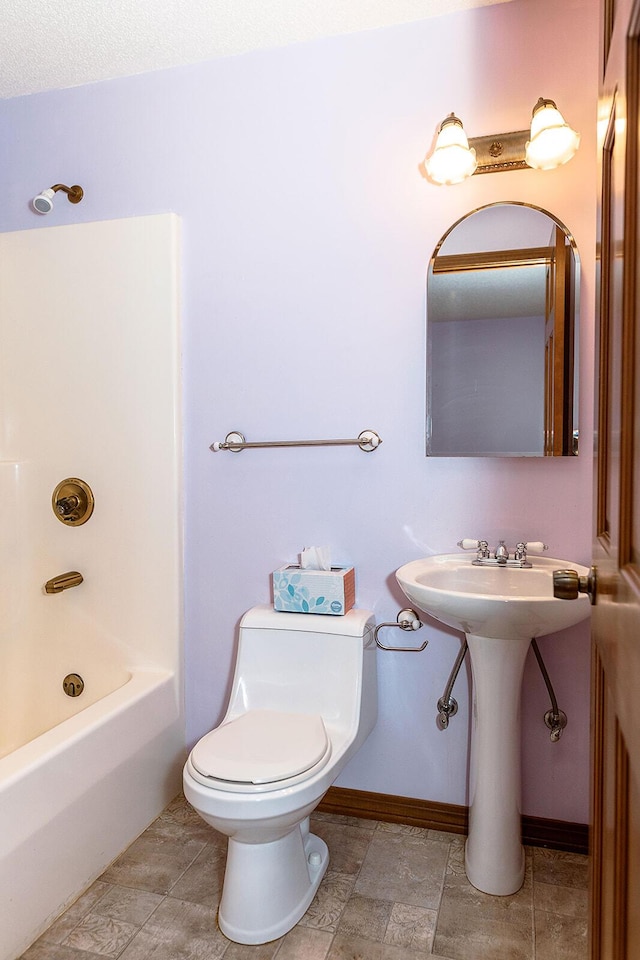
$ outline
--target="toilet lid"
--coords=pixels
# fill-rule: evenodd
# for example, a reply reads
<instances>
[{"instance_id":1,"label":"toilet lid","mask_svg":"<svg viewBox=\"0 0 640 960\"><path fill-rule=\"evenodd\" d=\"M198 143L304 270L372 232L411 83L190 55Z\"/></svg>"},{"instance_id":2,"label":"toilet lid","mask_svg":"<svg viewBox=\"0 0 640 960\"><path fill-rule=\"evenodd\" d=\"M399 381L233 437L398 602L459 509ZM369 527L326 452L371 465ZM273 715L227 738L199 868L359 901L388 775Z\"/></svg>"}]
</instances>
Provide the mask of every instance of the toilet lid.
<instances>
[{"instance_id":1,"label":"toilet lid","mask_svg":"<svg viewBox=\"0 0 640 960\"><path fill-rule=\"evenodd\" d=\"M329 744L322 716L261 710L247 712L215 729L201 739L191 751L191 761L196 770L206 776L222 780L251 783L268 783L293 777L311 768L326 754Z\"/></svg>"}]
</instances>

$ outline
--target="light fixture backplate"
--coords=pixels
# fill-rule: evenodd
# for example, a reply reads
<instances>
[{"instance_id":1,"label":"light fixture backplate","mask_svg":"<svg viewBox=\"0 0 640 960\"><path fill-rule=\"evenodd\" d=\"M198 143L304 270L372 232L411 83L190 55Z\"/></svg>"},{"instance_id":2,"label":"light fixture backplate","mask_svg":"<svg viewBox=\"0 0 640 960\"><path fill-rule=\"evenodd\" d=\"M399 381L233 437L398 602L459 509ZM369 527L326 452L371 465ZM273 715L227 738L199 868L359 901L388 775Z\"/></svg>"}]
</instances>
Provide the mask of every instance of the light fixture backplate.
<instances>
[{"instance_id":1,"label":"light fixture backplate","mask_svg":"<svg viewBox=\"0 0 640 960\"><path fill-rule=\"evenodd\" d=\"M530 129L473 138L469 138L469 146L474 148L476 152L477 164L476 174L496 172L502 172L510 170L530 169L525 160L525 144L530 138Z\"/></svg>"}]
</instances>

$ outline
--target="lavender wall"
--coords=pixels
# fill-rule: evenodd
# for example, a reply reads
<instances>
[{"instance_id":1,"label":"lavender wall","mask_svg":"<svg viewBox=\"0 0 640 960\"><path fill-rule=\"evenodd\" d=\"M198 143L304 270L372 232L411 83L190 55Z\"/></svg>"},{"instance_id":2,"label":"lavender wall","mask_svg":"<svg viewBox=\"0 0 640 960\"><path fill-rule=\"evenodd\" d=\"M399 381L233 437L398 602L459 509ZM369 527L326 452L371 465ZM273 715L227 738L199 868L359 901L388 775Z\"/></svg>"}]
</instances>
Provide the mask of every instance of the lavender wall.
<instances>
[{"instance_id":1,"label":"lavender wall","mask_svg":"<svg viewBox=\"0 0 640 960\"><path fill-rule=\"evenodd\" d=\"M589 0L516 0L509 4L409 25L0 103L1 231L174 211L182 218L186 501L186 695L189 744L219 719L229 685L237 623L245 608L270 599L269 571L295 557L304 544L331 544L335 560L356 564L358 605L373 609L378 620L393 620L404 601L392 576L397 566L420 555L451 551L460 537L545 539L555 556L587 562L590 554L592 356L594 279L596 12ZM574 232L582 258L581 345L583 452L577 460L454 460L424 458L425 275L432 248L451 223L478 205L514 198L549 209ZM422 655L379 653L380 715L376 731L339 780L345 786L455 803L466 801L469 678L460 677L455 692L462 708L446 733L436 729L436 707L458 647L458 637L431 621L425 628L431 644ZM531 815L587 820L589 631L584 626L540 643L570 725L560 743L552 746L541 718L549 703L532 659L527 666L524 696L524 811ZM417 169L441 119L454 108L472 135L523 128L539 95L554 97L583 136L582 150L568 166L550 173L525 172L479 177L454 188L437 188L422 180ZM353 436L366 427L377 430L385 442L374 455L347 448L211 453L207 446L235 428L251 439ZM42 188L56 182L81 183L87 196L78 208L60 199L48 220L30 213L27 200Z\"/></svg>"}]
</instances>

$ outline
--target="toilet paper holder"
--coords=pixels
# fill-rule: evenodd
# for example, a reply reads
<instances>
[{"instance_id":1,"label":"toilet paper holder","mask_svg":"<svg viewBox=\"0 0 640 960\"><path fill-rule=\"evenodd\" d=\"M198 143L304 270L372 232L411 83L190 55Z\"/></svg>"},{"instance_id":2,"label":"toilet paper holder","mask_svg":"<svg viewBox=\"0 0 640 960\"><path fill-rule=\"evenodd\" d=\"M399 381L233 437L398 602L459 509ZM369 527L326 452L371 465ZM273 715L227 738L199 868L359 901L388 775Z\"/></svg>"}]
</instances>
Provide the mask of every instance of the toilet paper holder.
<instances>
[{"instance_id":1,"label":"toilet paper holder","mask_svg":"<svg viewBox=\"0 0 640 960\"><path fill-rule=\"evenodd\" d=\"M378 647L384 650L400 652L420 652L424 650L428 644L428 640L424 641L421 646L416 647L398 646L392 646L384 644L379 640L378 635L379 631L383 628L390 627L398 627L405 631L414 631L420 629L423 625L416 611L411 608L404 608L398 613L396 622L384 622L377 625L374 629L374 639Z\"/></svg>"}]
</instances>

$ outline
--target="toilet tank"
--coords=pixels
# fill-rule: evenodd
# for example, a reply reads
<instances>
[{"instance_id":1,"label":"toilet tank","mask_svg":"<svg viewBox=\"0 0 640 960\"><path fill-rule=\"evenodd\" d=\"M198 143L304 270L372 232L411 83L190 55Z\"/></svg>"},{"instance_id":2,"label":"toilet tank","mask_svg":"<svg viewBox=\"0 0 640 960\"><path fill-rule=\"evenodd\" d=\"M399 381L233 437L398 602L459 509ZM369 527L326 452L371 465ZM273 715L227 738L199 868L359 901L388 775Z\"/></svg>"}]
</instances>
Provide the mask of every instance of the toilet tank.
<instances>
[{"instance_id":1,"label":"toilet tank","mask_svg":"<svg viewBox=\"0 0 640 960\"><path fill-rule=\"evenodd\" d=\"M253 607L242 617L234 679L226 719L254 708L320 714L325 720L369 731L375 722L377 711L376 650L374 638L374 615L368 610L353 609L343 616L316 615L275 611L272 606Z\"/></svg>"}]
</instances>

